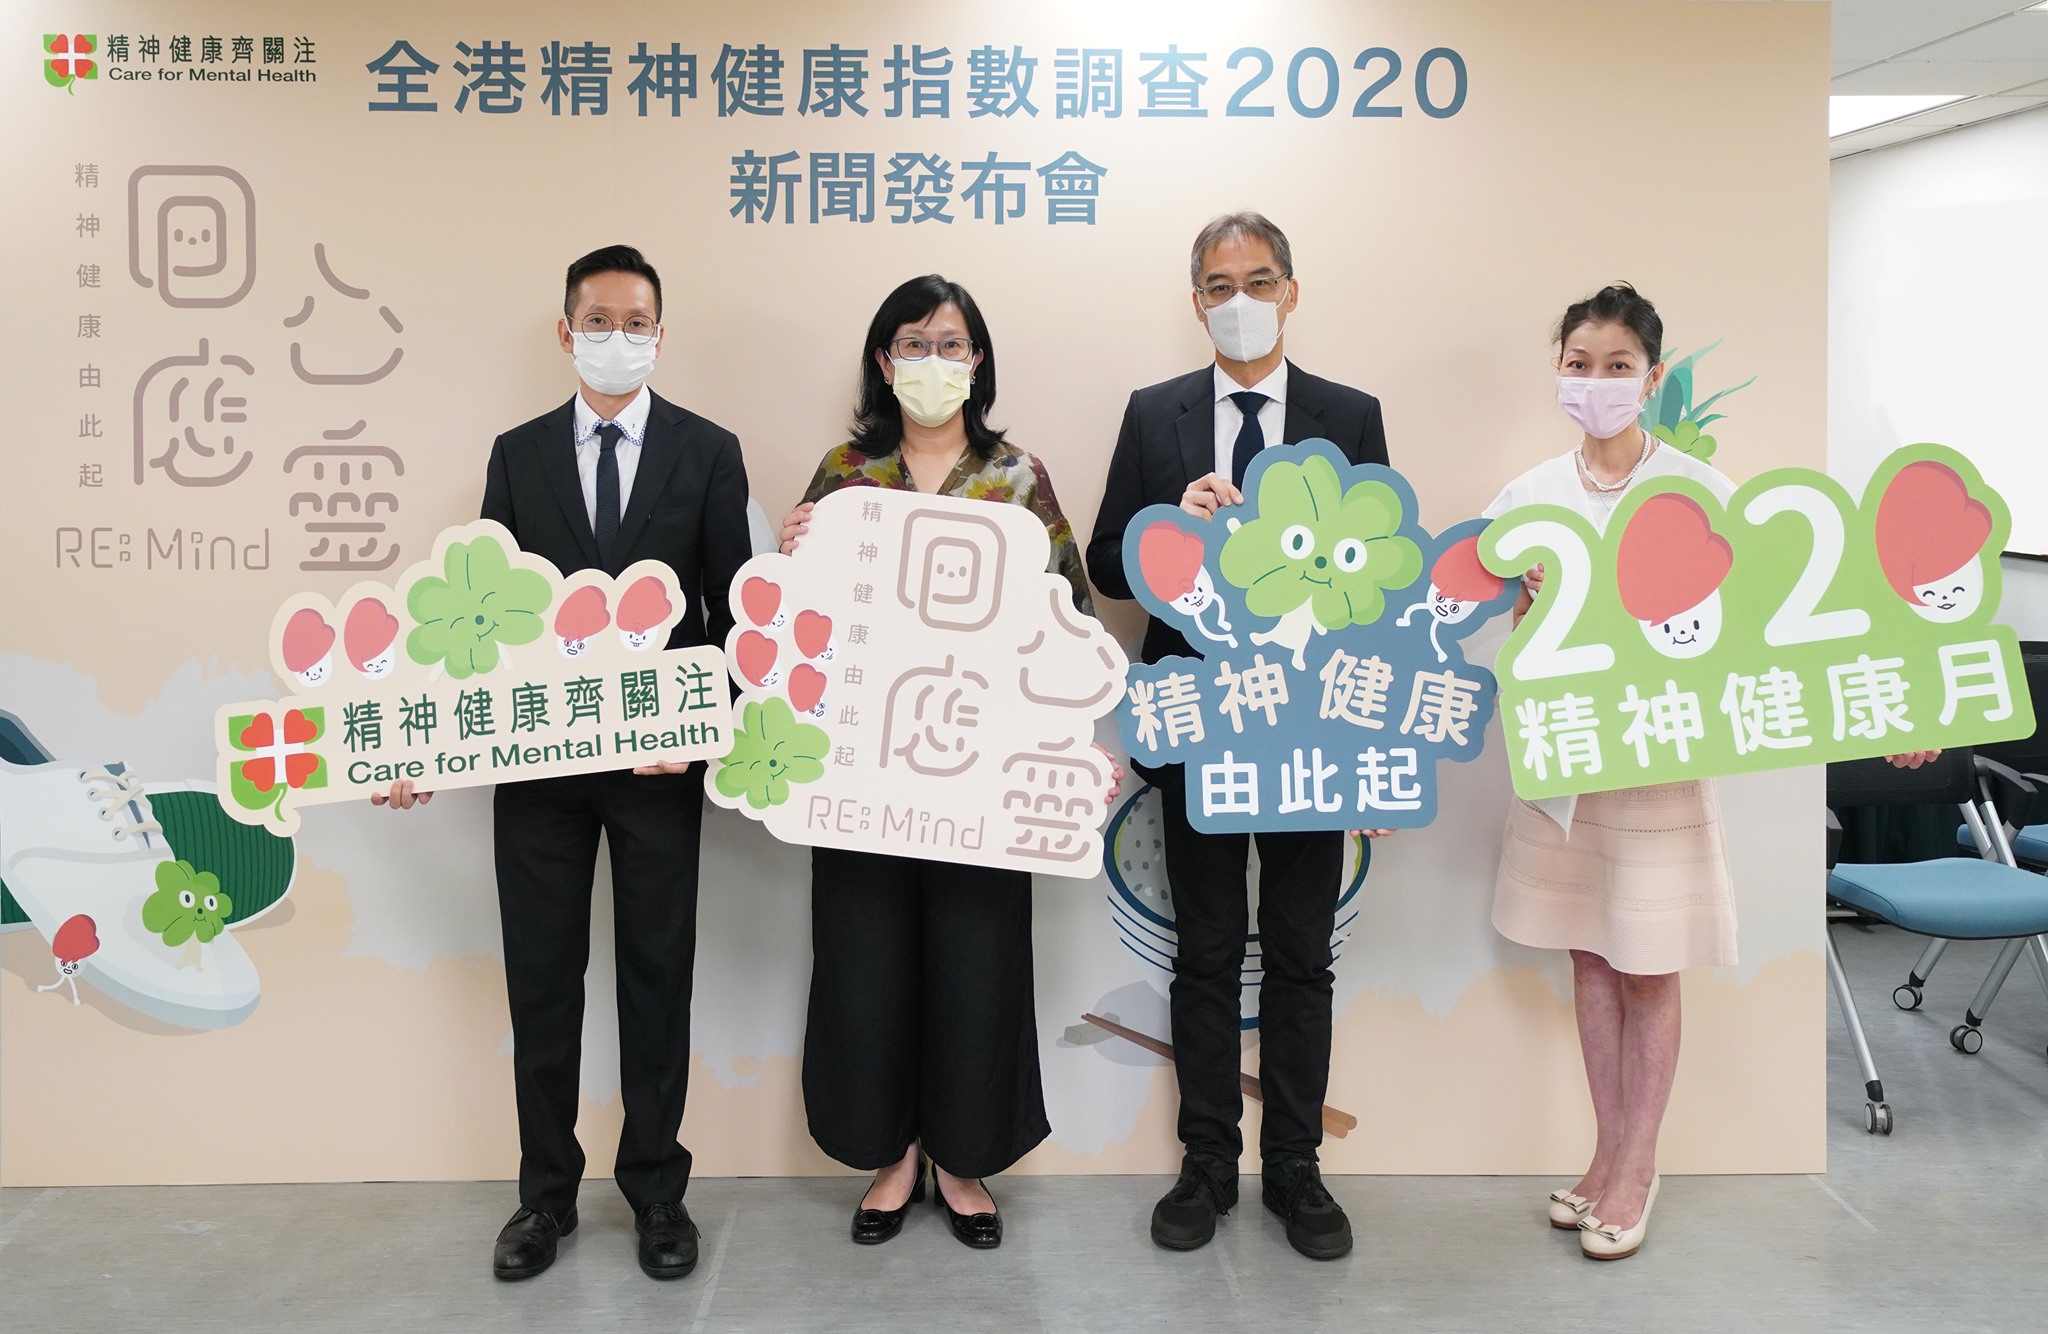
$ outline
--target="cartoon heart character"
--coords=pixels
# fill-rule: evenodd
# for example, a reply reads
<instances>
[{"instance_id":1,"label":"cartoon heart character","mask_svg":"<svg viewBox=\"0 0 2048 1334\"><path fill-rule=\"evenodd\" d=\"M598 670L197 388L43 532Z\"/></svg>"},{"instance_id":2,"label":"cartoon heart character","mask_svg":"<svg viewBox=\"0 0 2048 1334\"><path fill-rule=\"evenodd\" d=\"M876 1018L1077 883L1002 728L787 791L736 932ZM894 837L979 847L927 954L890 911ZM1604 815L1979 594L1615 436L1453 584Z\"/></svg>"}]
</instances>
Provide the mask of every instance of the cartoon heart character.
<instances>
[{"instance_id":1,"label":"cartoon heart character","mask_svg":"<svg viewBox=\"0 0 2048 1334\"><path fill-rule=\"evenodd\" d=\"M281 656L288 671L295 681L306 687L316 687L324 683L331 673L331 650L336 638L335 631L313 607L298 609L288 620L281 641Z\"/></svg>"},{"instance_id":2,"label":"cartoon heart character","mask_svg":"<svg viewBox=\"0 0 2048 1334\"><path fill-rule=\"evenodd\" d=\"M821 661L831 661L837 654L831 639L833 625L830 617L813 610L804 610L797 615L793 632L797 647L805 657Z\"/></svg>"},{"instance_id":3,"label":"cartoon heart character","mask_svg":"<svg viewBox=\"0 0 2048 1334\"><path fill-rule=\"evenodd\" d=\"M659 578L649 575L635 581L620 600L617 617L621 640L628 649L637 651L648 647L656 628L673 615L674 608Z\"/></svg>"},{"instance_id":4,"label":"cartoon heart character","mask_svg":"<svg viewBox=\"0 0 2048 1334\"><path fill-rule=\"evenodd\" d=\"M1188 617L1203 636L1236 648L1237 642L1226 616L1226 608L1204 563L1205 546L1201 537L1163 519L1148 526L1140 536L1139 553L1140 573L1153 595ZM1212 631L1202 618L1212 605L1215 610L1216 629Z\"/></svg>"},{"instance_id":5,"label":"cartoon heart character","mask_svg":"<svg viewBox=\"0 0 2048 1334\"><path fill-rule=\"evenodd\" d=\"M1724 623L1719 591L1732 566L1732 549L1726 538L1714 532L1703 508L1694 499L1675 492L1650 496L1631 517L1618 545L1616 574L1621 601L1628 614L1638 620L1649 643L1660 655L1680 659L1698 658L1711 650Z\"/></svg>"},{"instance_id":6,"label":"cartoon heart character","mask_svg":"<svg viewBox=\"0 0 2048 1334\"><path fill-rule=\"evenodd\" d=\"M782 674L776 664L780 649L774 640L756 630L749 630L742 633L736 644L734 657L743 679L758 687L771 690L781 682Z\"/></svg>"},{"instance_id":7,"label":"cartoon heart character","mask_svg":"<svg viewBox=\"0 0 2048 1334\"><path fill-rule=\"evenodd\" d=\"M1448 661L1448 652L1442 648L1438 633L1440 626L1464 622L1480 606L1498 597L1504 588L1503 580L1484 568L1478 556L1479 537L1475 535L1448 546L1432 567L1426 600L1410 605L1397 620L1397 625L1406 626L1415 612L1427 610L1431 617L1430 631L1432 644L1440 663Z\"/></svg>"},{"instance_id":8,"label":"cartoon heart character","mask_svg":"<svg viewBox=\"0 0 2048 1334\"><path fill-rule=\"evenodd\" d=\"M360 674L370 679L380 679L390 674L395 664L395 648L399 625L398 620L379 599L369 597L359 601L351 607L345 619L343 641L347 658Z\"/></svg>"},{"instance_id":9,"label":"cartoon heart character","mask_svg":"<svg viewBox=\"0 0 2048 1334\"><path fill-rule=\"evenodd\" d=\"M1971 497L1961 477L1948 466L1930 459L1907 464L1888 484L1879 502L1873 532L1881 569L1893 590L1927 620L1944 623L1966 620L1981 608L1986 582L1981 555L1991 533L1992 519L1987 505Z\"/></svg>"},{"instance_id":10,"label":"cartoon heart character","mask_svg":"<svg viewBox=\"0 0 2048 1334\"><path fill-rule=\"evenodd\" d=\"M58 964L58 978L50 984L35 988L39 992L50 991L68 985L74 1005L81 1004L74 981L85 959L96 953L100 945L93 918L82 914L71 916L61 925L52 942L52 953Z\"/></svg>"},{"instance_id":11,"label":"cartoon heart character","mask_svg":"<svg viewBox=\"0 0 2048 1334\"><path fill-rule=\"evenodd\" d=\"M788 688L789 701L796 712L818 718L824 715L823 697L826 681L825 675L809 663L799 663L791 669Z\"/></svg>"},{"instance_id":12,"label":"cartoon heart character","mask_svg":"<svg viewBox=\"0 0 2048 1334\"><path fill-rule=\"evenodd\" d=\"M557 611L554 626L559 649L565 657L576 658L586 654L591 639L610 624L610 616L602 589L592 584L576 590L565 599Z\"/></svg>"},{"instance_id":13,"label":"cartoon heart character","mask_svg":"<svg viewBox=\"0 0 2048 1334\"><path fill-rule=\"evenodd\" d=\"M786 615L781 609L781 591L779 586L762 577L756 576L744 580L741 589L742 609L754 625L766 628L781 628L786 622Z\"/></svg>"}]
</instances>

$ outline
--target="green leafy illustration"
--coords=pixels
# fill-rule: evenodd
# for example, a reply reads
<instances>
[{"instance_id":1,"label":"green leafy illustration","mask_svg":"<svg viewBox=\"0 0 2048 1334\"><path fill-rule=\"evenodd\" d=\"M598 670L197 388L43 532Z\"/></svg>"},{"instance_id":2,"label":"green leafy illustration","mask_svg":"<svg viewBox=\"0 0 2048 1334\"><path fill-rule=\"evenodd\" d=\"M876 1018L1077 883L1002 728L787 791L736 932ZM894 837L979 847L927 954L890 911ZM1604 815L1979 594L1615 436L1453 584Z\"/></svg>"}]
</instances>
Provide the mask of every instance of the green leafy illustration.
<instances>
[{"instance_id":1,"label":"green leafy illustration","mask_svg":"<svg viewBox=\"0 0 2048 1334\"><path fill-rule=\"evenodd\" d=\"M407 635L406 652L413 661L426 665L444 661L449 675L459 680L497 667L501 645L519 645L537 640L545 628L544 615L553 596L549 581L537 572L512 567L502 546L492 537L480 537L471 542L452 544L445 557L443 577L423 577L408 592L407 610L418 625Z\"/></svg>"},{"instance_id":2,"label":"green leafy illustration","mask_svg":"<svg viewBox=\"0 0 2048 1334\"><path fill-rule=\"evenodd\" d=\"M1719 400L1755 382L1756 377L1717 392L1694 404L1696 363L1720 345L1718 340L1673 362L1667 359L1666 373L1645 404L1638 422L1657 439L1703 461L1711 458L1716 449L1715 437L1703 433L1705 427L1726 415L1709 411Z\"/></svg>"},{"instance_id":3,"label":"green leafy illustration","mask_svg":"<svg viewBox=\"0 0 2048 1334\"><path fill-rule=\"evenodd\" d=\"M156 888L141 907L144 928L159 935L167 946L178 946L196 937L201 943L210 943L225 930L224 920L233 913L233 904L214 873L197 871L185 860L158 863L154 876Z\"/></svg>"},{"instance_id":4,"label":"green leafy illustration","mask_svg":"<svg viewBox=\"0 0 2048 1334\"><path fill-rule=\"evenodd\" d=\"M829 741L823 728L798 721L788 701L773 697L745 705L740 729L735 733L733 749L722 761L715 781L719 791L730 799L745 796L749 805L758 811L787 801L790 783L807 783L822 778Z\"/></svg>"},{"instance_id":5,"label":"green leafy illustration","mask_svg":"<svg viewBox=\"0 0 2048 1334\"><path fill-rule=\"evenodd\" d=\"M1383 482L1361 481L1344 492L1336 469L1327 459L1312 456L1302 463L1276 462L1267 468L1258 487L1258 516L1239 527L1224 543L1219 567L1225 580L1245 591L1247 608L1255 615L1280 618L1307 604L1317 622L1327 629L1372 622L1381 614L1385 591L1410 584L1421 573L1422 553L1413 541L1397 534L1403 518L1398 494Z\"/></svg>"}]
</instances>

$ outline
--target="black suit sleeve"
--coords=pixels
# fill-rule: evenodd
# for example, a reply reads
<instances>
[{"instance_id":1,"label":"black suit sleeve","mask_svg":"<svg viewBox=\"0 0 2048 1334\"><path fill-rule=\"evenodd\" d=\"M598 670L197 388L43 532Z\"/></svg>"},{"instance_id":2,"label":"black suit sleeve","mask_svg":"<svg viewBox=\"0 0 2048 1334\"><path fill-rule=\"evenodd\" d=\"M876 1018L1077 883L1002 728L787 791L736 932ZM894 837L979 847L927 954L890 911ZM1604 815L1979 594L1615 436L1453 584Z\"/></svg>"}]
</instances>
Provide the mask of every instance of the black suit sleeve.
<instances>
[{"instance_id":1,"label":"black suit sleeve","mask_svg":"<svg viewBox=\"0 0 2048 1334\"><path fill-rule=\"evenodd\" d=\"M505 526L517 540L519 531L515 516L505 455L506 450L505 437L500 435L494 442L487 468L486 484L480 517L487 520L493 520Z\"/></svg>"},{"instance_id":2,"label":"black suit sleeve","mask_svg":"<svg viewBox=\"0 0 2048 1334\"><path fill-rule=\"evenodd\" d=\"M708 643L722 649L735 622L730 607L730 585L739 568L752 556L750 528L747 515L748 485L739 440L730 433L723 432L706 486L703 528L703 568L701 593Z\"/></svg>"},{"instance_id":3,"label":"black suit sleeve","mask_svg":"<svg viewBox=\"0 0 2048 1334\"><path fill-rule=\"evenodd\" d=\"M1388 464L1389 460L1380 401L1375 397L1369 397L1361 438L1363 452L1362 462Z\"/></svg>"},{"instance_id":4,"label":"black suit sleeve","mask_svg":"<svg viewBox=\"0 0 2048 1334\"><path fill-rule=\"evenodd\" d=\"M1122 552L1124 533L1134 515L1147 503L1143 469L1136 397L1134 393L1125 412L1105 484L1104 494L1086 552L1087 572L1098 590L1107 597L1133 599L1134 595L1125 573Z\"/></svg>"}]
</instances>

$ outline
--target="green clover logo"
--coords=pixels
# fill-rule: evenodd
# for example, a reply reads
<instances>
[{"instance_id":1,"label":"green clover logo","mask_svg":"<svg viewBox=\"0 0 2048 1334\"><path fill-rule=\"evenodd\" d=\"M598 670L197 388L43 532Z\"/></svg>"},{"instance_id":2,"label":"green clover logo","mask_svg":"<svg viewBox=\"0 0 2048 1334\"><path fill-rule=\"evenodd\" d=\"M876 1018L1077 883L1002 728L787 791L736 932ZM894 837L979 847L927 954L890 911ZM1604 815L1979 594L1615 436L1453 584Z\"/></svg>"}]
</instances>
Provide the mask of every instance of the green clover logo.
<instances>
[{"instance_id":1,"label":"green clover logo","mask_svg":"<svg viewBox=\"0 0 2048 1334\"><path fill-rule=\"evenodd\" d=\"M224 921L233 911L233 904L213 872L199 872L187 861L159 862L154 873L156 888L141 907L144 928L159 935L167 946L178 946L196 937L201 944L209 943L225 931Z\"/></svg>"},{"instance_id":2,"label":"green clover logo","mask_svg":"<svg viewBox=\"0 0 2048 1334\"><path fill-rule=\"evenodd\" d=\"M407 609L417 624L406 639L407 656L424 666L444 661L449 675L459 680L497 667L501 646L531 643L542 634L552 593L548 579L533 571L513 568L501 544L491 537L480 537L471 542L451 544L444 561L444 577L423 577L408 592Z\"/></svg>"},{"instance_id":3,"label":"green clover logo","mask_svg":"<svg viewBox=\"0 0 2048 1334\"><path fill-rule=\"evenodd\" d=\"M1219 567L1224 579L1245 592L1247 608L1255 615L1280 618L1308 604L1317 623L1329 630L1376 621L1384 606L1384 590L1407 586L1421 573L1422 553L1413 541L1397 534L1403 518L1398 494L1384 482L1362 481L1343 491L1336 468L1325 458L1313 455L1301 463L1277 462L1267 468L1257 489L1258 516L1240 526L1224 543Z\"/></svg>"},{"instance_id":4,"label":"green clover logo","mask_svg":"<svg viewBox=\"0 0 2048 1334\"><path fill-rule=\"evenodd\" d=\"M733 749L722 761L715 781L719 792L730 798L744 797L756 811L787 801L790 783L807 783L822 778L829 740L823 728L798 721L788 701L777 697L746 703L740 729L735 733Z\"/></svg>"}]
</instances>

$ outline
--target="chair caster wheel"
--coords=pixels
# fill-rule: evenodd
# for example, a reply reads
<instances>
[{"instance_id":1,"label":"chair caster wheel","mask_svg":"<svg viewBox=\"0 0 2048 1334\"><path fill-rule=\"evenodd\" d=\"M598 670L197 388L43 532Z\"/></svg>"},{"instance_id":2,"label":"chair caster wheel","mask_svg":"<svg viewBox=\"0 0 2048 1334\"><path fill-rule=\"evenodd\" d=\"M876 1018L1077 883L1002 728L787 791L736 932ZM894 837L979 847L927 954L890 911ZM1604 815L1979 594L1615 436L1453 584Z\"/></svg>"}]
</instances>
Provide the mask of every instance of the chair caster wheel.
<instances>
[{"instance_id":1,"label":"chair caster wheel","mask_svg":"<svg viewBox=\"0 0 2048 1334\"><path fill-rule=\"evenodd\" d=\"M1949 1038L1952 1046L1959 1052L1974 1055L1981 1051L1983 1044L1983 1039L1980 1029L1963 1023L1950 1031Z\"/></svg>"},{"instance_id":2,"label":"chair caster wheel","mask_svg":"<svg viewBox=\"0 0 2048 1334\"><path fill-rule=\"evenodd\" d=\"M1888 1103L1866 1103L1865 1114L1865 1127L1867 1133L1890 1136L1893 1126L1892 1114Z\"/></svg>"},{"instance_id":3,"label":"chair caster wheel","mask_svg":"<svg viewBox=\"0 0 2048 1334\"><path fill-rule=\"evenodd\" d=\"M1923 994L1920 988L1911 984L1904 984L1895 989L1892 996L1895 1007L1903 1011L1914 1011L1922 1004Z\"/></svg>"}]
</instances>

